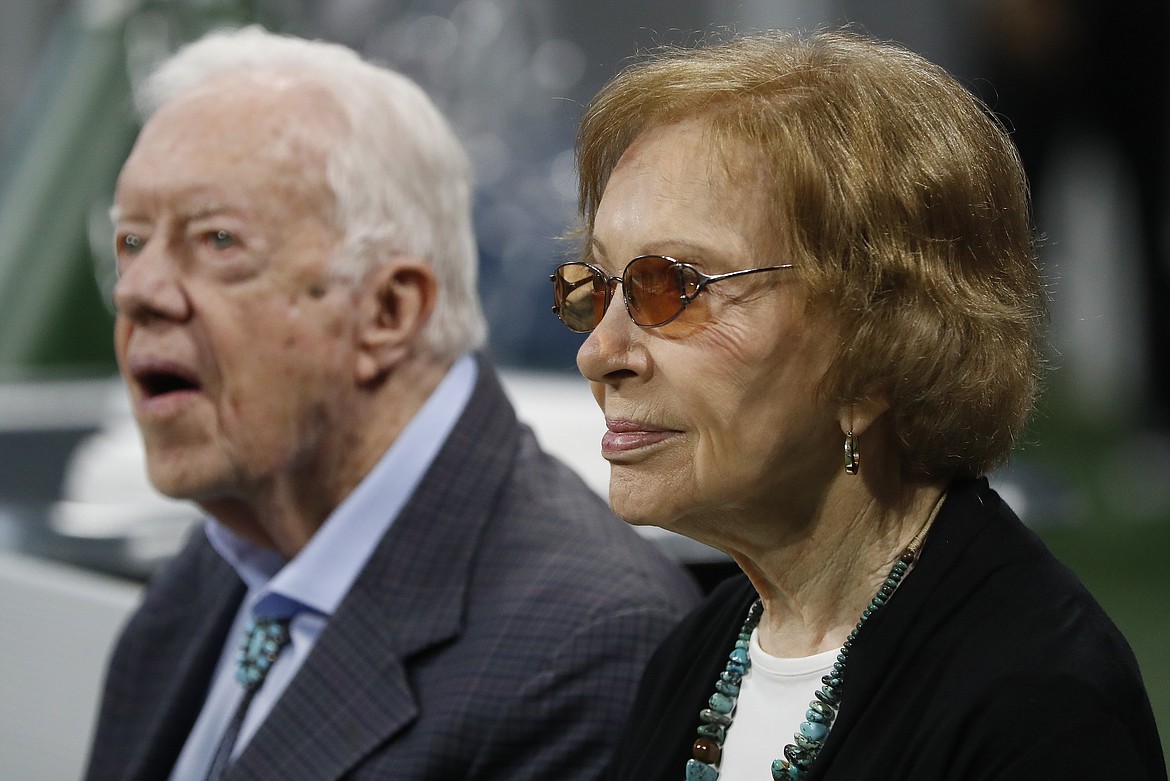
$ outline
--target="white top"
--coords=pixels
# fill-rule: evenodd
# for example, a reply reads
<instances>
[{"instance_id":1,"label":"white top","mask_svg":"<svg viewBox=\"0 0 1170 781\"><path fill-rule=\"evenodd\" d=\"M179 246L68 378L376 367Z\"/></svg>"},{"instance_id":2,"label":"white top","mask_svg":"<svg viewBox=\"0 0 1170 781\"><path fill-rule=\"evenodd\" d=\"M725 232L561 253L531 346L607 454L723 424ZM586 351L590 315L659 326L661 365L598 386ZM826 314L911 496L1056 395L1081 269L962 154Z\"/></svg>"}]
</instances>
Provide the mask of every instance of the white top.
<instances>
[{"instance_id":1,"label":"white top","mask_svg":"<svg viewBox=\"0 0 1170 781\"><path fill-rule=\"evenodd\" d=\"M719 774L720 781L772 781L771 768L773 760L783 757L783 746L792 743L816 690L822 686L821 678L830 671L840 649L835 649L808 657L786 658L773 656L761 650L756 629L751 636L749 650L751 665L743 680L733 719L725 740Z\"/></svg>"}]
</instances>

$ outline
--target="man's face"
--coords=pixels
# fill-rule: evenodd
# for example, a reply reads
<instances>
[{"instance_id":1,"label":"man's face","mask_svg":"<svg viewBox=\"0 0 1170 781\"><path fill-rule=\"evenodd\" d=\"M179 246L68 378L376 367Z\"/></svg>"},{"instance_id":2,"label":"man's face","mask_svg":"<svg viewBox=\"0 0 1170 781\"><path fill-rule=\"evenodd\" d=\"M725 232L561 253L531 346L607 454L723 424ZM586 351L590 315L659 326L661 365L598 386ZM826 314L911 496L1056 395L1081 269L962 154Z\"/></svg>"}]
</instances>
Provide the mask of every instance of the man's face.
<instances>
[{"instance_id":1,"label":"man's face","mask_svg":"<svg viewBox=\"0 0 1170 781\"><path fill-rule=\"evenodd\" d=\"M312 95L226 84L222 89L188 94L164 106L146 125L119 177L115 200L116 246L120 276L115 290L117 355L145 444L150 478L164 494L198 501L216 515L228 515L239 506L252 508L305 479L322 479L348 430L344 416L353 387L356 316L353 287L328 278L328 264L341 235L333 219L334 198L325 181L324 159L330 115Z\"/></svg>"}]
</instances>

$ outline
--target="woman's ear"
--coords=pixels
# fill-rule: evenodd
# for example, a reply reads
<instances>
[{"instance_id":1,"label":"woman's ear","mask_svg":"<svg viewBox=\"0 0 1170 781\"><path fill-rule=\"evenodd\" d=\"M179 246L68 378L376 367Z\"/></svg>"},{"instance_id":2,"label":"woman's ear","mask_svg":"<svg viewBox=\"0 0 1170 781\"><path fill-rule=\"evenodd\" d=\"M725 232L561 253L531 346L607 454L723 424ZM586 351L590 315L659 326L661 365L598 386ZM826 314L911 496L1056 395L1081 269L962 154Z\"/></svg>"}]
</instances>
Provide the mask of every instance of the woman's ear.
<instances>
[{"instance_id":1,"label":"woman's ear","mask_svg":"<svg viewBox=\"0 0 1170 781\"><path fill-rule=\"evenodd\" d=\"M367 274L360 285L364 292L361 301L361 321L359 325L356 373L358 382L365 384L380 380L411 354L422 330L429 320L434 309L438 290L436 278L429 264L416 258L400 257L395 258Z\"/></svg>"},{"instance_id":2,"label":"woman's ear","mask_svg":"<svg viewBox=\"0 0 1170 781\"><path fill-rule=\"evenodd\" d=\"M862 434L883 414L889 409L890 404L884 391L872 394L866 398L843 406L839 413L839 423L843 434L853 433L858 436Z\"/></svg>"}]
</instances>

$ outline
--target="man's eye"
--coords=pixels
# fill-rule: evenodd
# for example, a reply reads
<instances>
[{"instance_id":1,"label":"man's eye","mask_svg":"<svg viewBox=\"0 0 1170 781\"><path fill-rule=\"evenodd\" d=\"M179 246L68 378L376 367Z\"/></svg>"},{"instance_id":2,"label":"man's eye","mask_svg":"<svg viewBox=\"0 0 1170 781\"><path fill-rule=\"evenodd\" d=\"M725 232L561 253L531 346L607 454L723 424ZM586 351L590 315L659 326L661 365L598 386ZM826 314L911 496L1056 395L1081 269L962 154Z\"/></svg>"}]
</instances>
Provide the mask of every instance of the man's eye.
<instances>
[{"instance_id":1,"label":"man's eye","mask_svg":"<svg viewBox=\"0 0 1170 781\"><path fill-rule=\"evenodd\" d=\"M119 246L118 249L129 254L134 254L142 249L144 242L141 236L134 234L124 234L118 241Z\"/></svg>"},{"instance_id":2,"label":"man's eye","mask_svg":"<svg viewBox=\"0 0 1170 781\"><path fill-rule=\"evenodd\" d=\"M235 246L236 242L234 236L226 230L216 230L208 233L206 238L211 247L218 250L225 250Z\"/></svg>"}]
</instances>

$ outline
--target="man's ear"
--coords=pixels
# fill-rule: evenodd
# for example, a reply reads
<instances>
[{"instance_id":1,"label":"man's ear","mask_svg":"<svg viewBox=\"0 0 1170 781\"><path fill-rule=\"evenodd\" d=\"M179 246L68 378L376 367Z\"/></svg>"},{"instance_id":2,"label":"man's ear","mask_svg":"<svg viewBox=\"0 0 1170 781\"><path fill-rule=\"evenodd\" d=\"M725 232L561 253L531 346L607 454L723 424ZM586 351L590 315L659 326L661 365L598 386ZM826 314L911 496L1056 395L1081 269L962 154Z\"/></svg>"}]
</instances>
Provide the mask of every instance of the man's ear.
<instances>
[{"instance_id":1,"label":"man's ear","mask_svg":"<svg viewBox=\"0 0 1170 781\"><path fill-rule=\"evenodd\" d=\"M438 290L436 278L429 264L419 259L401 256L390 261L367 274L362 280L361 315L358 337L357 379L361 383L370 383L381 379L412 352L422 330L429 320L434 309Z\"/></svg>"}]
</instances>

